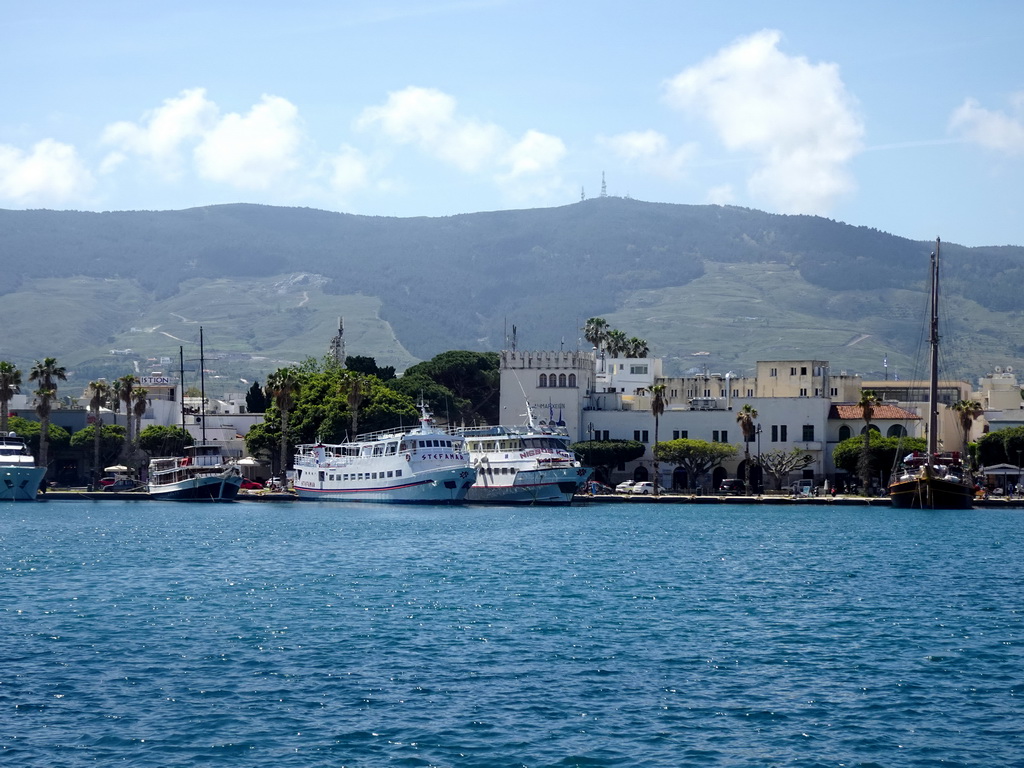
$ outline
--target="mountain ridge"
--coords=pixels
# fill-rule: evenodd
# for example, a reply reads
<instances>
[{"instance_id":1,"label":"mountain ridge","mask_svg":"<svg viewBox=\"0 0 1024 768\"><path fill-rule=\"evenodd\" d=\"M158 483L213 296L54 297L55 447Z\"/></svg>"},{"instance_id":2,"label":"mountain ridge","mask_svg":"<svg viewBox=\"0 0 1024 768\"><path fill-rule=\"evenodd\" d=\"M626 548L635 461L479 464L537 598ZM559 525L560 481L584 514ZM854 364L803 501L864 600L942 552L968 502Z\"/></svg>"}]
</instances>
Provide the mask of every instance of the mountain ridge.
<instances>
[{"instance_id":1,"label":"mountain ridge","mask_svg":"<svg viewBox=\"0 0 1024 768\"><path fill-rule=\"evenodd\" d=\"M694 365L751 370L757 359L815 358L881 378L883 357L906 370L918 351L917 324L924 311L929 253L935 245L813 216L786 216L742 208L651 203L609 196L553 208L408 218L372 217L302 208L233 204L169 211L0 211L0 260L5 273L0 292L11 311L0 354L25 368L33 360L52 355L87 379L110 373L125 360L110 360L110 348L132 348L143 368L151 356L166 356L167 344L138 329L154 327L184 340L175 312L207 327L209 343L222 346L225 359L237 356L226 376L262 377L278 363L324 354L339 317L344 317L348 353L370 355L399 369L448 349L500 350L515 324L519 348L577 347L585 319L600 315L629 335L645 338L670 372L680 373ZM1016 287L1024 278L1024 248L1017 246L966 247L942 242L950 356L972 377L992 366L1017 363L1024 354ZM47 318L37 313L50 302Z\"/></svg>"}]
</instances>

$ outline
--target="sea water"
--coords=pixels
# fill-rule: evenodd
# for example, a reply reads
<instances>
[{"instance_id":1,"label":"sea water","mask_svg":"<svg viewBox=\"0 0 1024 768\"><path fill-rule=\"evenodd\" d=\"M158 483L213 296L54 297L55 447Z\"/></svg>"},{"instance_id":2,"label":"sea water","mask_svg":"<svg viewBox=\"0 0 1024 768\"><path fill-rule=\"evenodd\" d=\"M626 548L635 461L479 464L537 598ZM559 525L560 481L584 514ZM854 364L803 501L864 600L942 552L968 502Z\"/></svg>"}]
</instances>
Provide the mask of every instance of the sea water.
<instances>
[{"instance_id":1,"label":"sea water","mask_svg":"<svg viewBox=\"0 0 1024 768\"><path fill-rule=\"evenodd\" d=\"M1008 766L1024 763L1024 511L927 512L870 507L621 504L564 508L412 507L318 503L51 502L0 506L0 764L15 766L563 766Z\"/></svg>"}]
</instances>

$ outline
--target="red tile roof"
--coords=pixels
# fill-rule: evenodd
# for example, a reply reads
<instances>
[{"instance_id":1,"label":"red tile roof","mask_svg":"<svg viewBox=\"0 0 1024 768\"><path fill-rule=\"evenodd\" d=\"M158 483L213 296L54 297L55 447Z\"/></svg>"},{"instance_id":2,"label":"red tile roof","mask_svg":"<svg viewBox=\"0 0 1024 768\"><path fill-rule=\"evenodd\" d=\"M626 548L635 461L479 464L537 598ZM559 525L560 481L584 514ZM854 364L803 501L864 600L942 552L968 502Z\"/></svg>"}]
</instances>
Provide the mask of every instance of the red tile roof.
<instances>
[{"instance_id":1,"label":"red tile roof","mask_svg":"<svg viewBox=\"0 0 1024 768\"><path fill-rule=\"evenodd\" d=\"M900 421L913 419L917 420L921 418L916 414L894 405L881 404L874 406L872 417L872 421L885 420L891 420ZM854 404L832 404L829 413L829 419L835 419L863 421L863 412L861 406Z\"/></svg>"}]
</instances>

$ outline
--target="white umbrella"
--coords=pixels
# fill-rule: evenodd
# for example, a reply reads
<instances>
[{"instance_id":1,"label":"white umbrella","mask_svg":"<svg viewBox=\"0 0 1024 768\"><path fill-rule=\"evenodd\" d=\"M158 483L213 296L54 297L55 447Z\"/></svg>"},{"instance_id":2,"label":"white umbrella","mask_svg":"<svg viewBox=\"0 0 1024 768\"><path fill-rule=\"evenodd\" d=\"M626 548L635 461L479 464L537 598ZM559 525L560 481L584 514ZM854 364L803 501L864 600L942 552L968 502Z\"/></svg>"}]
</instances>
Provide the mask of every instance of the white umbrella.
<instances>
[{"instance_id":1,"label":"white umbrella","mask_svg":"<svg viewBox=\"0 0 1024 768\"><path fill-rule=\"evenodd\" d=\"M106 472L115 472L113 473L122 472L128 472L128 467L121 465L115 465L113 466L107 467L103 470Z\"/></svg>"},{"instance_id":2,"label":"white umbrella","mask_svg":"<svg viewBox=\"0 0 1024 768\"><path fill-rule=\"evenodd\" d=\"M236 462L242 466L258 466L259 462L255 459L251 457L245 457Z\"/></svg>"}]
</instances>

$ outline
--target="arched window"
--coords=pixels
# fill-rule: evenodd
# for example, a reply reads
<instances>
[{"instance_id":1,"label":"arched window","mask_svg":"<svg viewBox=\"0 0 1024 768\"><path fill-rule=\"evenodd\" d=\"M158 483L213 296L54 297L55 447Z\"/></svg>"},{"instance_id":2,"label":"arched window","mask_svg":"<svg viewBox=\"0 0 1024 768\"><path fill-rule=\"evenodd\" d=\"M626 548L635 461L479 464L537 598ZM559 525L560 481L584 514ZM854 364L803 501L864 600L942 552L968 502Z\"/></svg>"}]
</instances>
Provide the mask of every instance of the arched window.
<instances>
[{"instance_id":1,"label":"arched window","mask_svg":"<svg viewBox=\"0 0 1024 768\"><path fill-rule=\"evenodd\" d=\"M576 381L576 374L568 374L568 385L570 388L574 388L577 386Z\"/></svg>"},{"instance_id":2,"label":"arched window","mask_svg":"<svg viewBox=\"0 0 1024 768\"><path fill-rule=\"evenodd\" d=\"M863 427L859 433L863 436L870 428L870 430L880 434L880 430L878 426L874 424L869 424L871 425Z\"/></svg>"},{"instance_id":3,"label":"arched window","mask_svg":"<svg viewBox=\"0 0 1024 768\"><path fill-rule=\"evenodd\" d=\"M887 431L886 437L903 437L907 436L907 430L901 425L891 425Z\"/></svg>"},{"instance_id":4,"label":"arched window","mask_svg":"<svg viewBox=\"0 0 1024 768\"><path fill-rule=\"evenodd\" d=\"M852 431L851 427L847 425L844 425L840 427L838 434L839 440L842 441L848 439L852 437Z\"/></svg>"},{"instance_id":5,"label":"arched window","mask_svg":"<svg viewBox=\"0 0 1024 768\"><path fill-rule=\"evenodd\" d=\"M558 382L558 386L561 387L566 387L566 375L564 374L560 374L559 377Z\"/></svg>"},{"instance_id":6,"label":"arched window","mask_svg":"<svg viewBox=\"0 0 1024 768\"><path fill-rule=\"evenodd\" d=\"M547 374L541 373L539 377L539 381L538 386L542 388L547 387Z\"/></svg>"}]
</instances>

